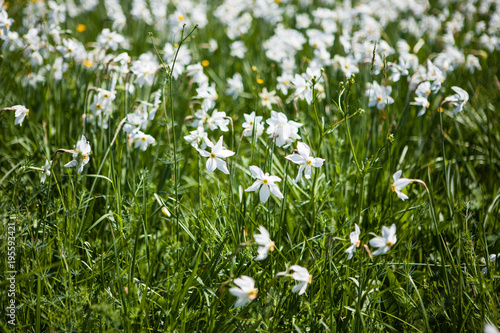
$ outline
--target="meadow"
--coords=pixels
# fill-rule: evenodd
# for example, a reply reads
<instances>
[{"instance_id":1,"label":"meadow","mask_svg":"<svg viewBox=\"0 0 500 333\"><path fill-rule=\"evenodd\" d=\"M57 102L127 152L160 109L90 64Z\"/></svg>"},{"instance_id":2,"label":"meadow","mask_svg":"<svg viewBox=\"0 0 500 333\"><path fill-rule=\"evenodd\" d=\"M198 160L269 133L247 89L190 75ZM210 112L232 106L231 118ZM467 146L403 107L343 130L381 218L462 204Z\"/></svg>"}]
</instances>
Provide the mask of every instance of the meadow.
<instances>
[{"instance_id":1,"label":"meadow","mask_svg":"<svg viewBox=\"0 0 500 333\"><path fill-rule=\"evenodd\" d=\"M500 322L500 115L496 108L500 102L500 4L499 0L431 1L374 0L370 1L308 0L142 0L0 1L0 238L0 329L5 332L496 332Z\"/></svg>"}]
</instances>

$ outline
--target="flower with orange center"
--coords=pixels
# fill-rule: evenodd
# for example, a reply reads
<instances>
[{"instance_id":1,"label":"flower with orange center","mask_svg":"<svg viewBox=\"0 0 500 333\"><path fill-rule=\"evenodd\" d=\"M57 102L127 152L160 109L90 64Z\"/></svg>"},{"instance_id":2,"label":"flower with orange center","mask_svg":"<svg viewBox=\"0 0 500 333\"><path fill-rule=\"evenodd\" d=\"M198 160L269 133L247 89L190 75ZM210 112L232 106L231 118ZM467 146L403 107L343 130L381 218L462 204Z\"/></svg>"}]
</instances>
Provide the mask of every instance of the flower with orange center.
<instances>
[{"instance_id":1,"label":"flower with orange center","mask_svg":"<svg viewBox=\"0 0 500 333\"><path fill-rule=\"evenodd\" d=\"M239 278L235 279L234 282L238 287L233 287L229 289L230 293L238 298L234 305L236 308L241 307L250 302L256 298L258 294L258 290L255 286L255 281L251 278L244 275Z\"/></svg>"}]
</instances>

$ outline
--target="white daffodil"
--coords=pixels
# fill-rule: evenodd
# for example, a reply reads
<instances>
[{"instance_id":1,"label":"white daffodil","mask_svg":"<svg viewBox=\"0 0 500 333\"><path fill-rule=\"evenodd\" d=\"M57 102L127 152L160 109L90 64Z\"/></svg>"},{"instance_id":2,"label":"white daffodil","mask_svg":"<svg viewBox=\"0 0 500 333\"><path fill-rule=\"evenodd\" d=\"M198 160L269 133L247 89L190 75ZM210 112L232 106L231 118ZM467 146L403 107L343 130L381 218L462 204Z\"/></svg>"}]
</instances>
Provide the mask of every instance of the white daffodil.
<instances>
[{"instance_id":1,"label":"white daffodil","mask_svg":"<svg viewBox=\"0 0 500 333\"><path fill-rule=\"evenodd\" d=\"M22 126L22 124L25 118L29 113L29 109L22 105L16 105L11 108L15 109L15 125L18 125Z\"/></svg>"},{"instance_id":2,"label":"white daffodil","mask_svg":"<svg viewBox=\"0 0 500 333\"><path fill-rule=\"evenodd\" d=\"M259 226L259 230L262 234L255 234L254 237L256 243L261 246L257 249L258 254L255 260L263 260L267 258L269 250L270 252L274 251L275 242L270 239L270 237L269 232L263 226Z\"/></svg>"},{"instance_id":3,"label":"white daffodil","mask_svg":"<svg viewBox=\"0 0 500 333\"><path fill-rule=\"evenodd\" d=\"M310 274L309 273L307 269L298 265L294 265L289 268L295 272L292 274L292 278L300 283L294 286L292 290L292 292L296 292L300 295L304 294L308 285L312 283L312 275Z\"/></svg>"},{"instance_id":4,"label":"white daffodil","mask_svg":"<svg viewBox=\"0 0 500 333\"><path fill-rule=\"evenodd\" d=\"M223 142L223 138L222 135L215 145L207 138L205 141L206 145L211 148L211 153L207 152L208 151L198 148L196 148L202 157L209 157L206 163L207 171L212 173L216 168L225 173L225 174L229 174L229 171L227 167L226 163L223 159L234 155L235 153L232 151L227 149L222 146Z\"/></svg>"},{"instance_id":5,"label":"white daffodil","mask_svg":"<svg viewBox=\"0 0 500 333\"><path fill-rule=\"evenodd\" d=\"M295 79L290 80L295 87L295 95L301 99L305 99L309 106L312 102L313 98L312 92L311 85L302 75L296 74L294 78Z\"/></svg>"},{"instance_id":6,"label":"white daffodil","mask_svg":"<svg viewBox=\"0 0 500 333\"><path fill-rule=\"evenodd\" d=\"M256 298L258 293L258 289L254 287L256 282L251 278L244 275L239 278L235 279L234 282L238 287L233 287L228 290L234 296L238 297L234 305L236 308L241 307L250 302Z\"/></svg>"},{"instance_id":7,"label":"white daffodil","mask_svg":"<svg viewBox=\"0 0 500 333\"><path fill-rule=\"evenodd\" d=\"M266 132L270 138L276 137L276 146L287 148L294 140L302 138L298 134L298 130L303 124L293 121L288 121L288 120L285 114L276 112L277 111L271 111L271 118L266 120L266 121L269 126Z\"/></svg>"},{"instance_id":8,"label":"white daffodil","mask_svg":"<svg viewBox=\"0 0 500 333\"><path fill-rule=\"evenodd\" d=\"M145 151L149 145L155 143L155 139L150 135L145 134L141 131L137 131L131 135L131 137L134 141L134 148L139 148L143 151Z\"/></svg>"},{"instance_id":9,"label":"white daffodil","mask_svg":"<svg viewBox=\"0 0 500 333\"><path fill-rule=\"evenodd\" d=\"M449 102L456 106L454 110L450 113L455 114L463 110L464 105L468 102L469 98L469 94L466 91L459 87L455 86L452 86L454 87L450 87L456 92L456 94L448 97L443 100L442 104Z\"/></svg>"},{"instance_id":10,"label":"white daffodil","mask_svg":"<svg viewBox=\"0 0 500 333\"><path fill-rule=\"evenodd\" d=\"M369 243L372 247L377 247L378 249L372 255L377 255L385 253L389 251L392 246L394 246L397 241L396 232L396 227L393 223L389 229L385 226L382 227L382 237L376 237L370 240Z\"/></svg>"},{"instance_id":11,"label":"white daffodil","mask_svg":"<svg viewBox=\"0 0 500 333\"><path fill-rule=\"evenodd\" d=\"M83 167L88 163L90 159L89 155L91 151L91 147L89 143L84 135L82 135L81 139L77 142L76 147L73 153L73 160L63 166L66 167L76 167L79 174L83 171Z\"/></svg>"},{"instance_id":12,"label":"white daffodil","mask_svg":"<svg viewBox=\"0 0 500 333\"><path fill-rule=\"evenodd\" d=\"M407 195L401 192L403 188L404 188L411 183L414 182L418 183L422 185L428 190L426 185L423 181L419 179L415 179L401 178L402 172L402 170L399 170L393 174L394 183L392 184L391 185L391 190L396 193L401 200L404 201L409 198Z\"/></svg>"},{"instance_id":13,"label":"white daffodil","mask_svg":"<svg viewBox=\"0 0 500 333\"><path fill-rule=\"evenodd\" d=\"M280 199L283 199L283 196L281 192L275 182L280 182L282 179L276 176L269 175L269 173L264 173L259 167L255 166L250 166L250 170L254 178L258 179L248 188L244 191L249 192L256 191L260 189L259 193L260 199L262 203L266 203L271 193Z\"/></svg>"},{"instance_id":14,"label":"white daffodil","mask_svg":"<svg viewBox=\"0 0 500 333\"><path fill-rule=\"evenodd\" d=\"M369 107L377 107L378 111L384 109L387 104L394 104L394 99L390 95L393 89L389 86L385 87L380 86L377 82L373 82L370 86L370 88L366 91L366 95L369 96Z\"/></svg>"},{"instance_id":15,"label":"white daffodil","mask_svg":"<svg viewBox=\"0 0 500 333\"><path fill-rule=\"evenodd\" d=\"M196 148L200 147L201 149L205 149L207 146L205 142L208 140L207 133L205 132L203 127L197 127L197 129L193 131L191 131L189 135L184 136L184 139L189 142L190 142L192 147Z\"/></svg>"},{"instance_id":16,"label":"white daffodil","mask_svg":"<svg viewBox=\"0 0 500 333\"><path fill-rule=\"evenodd\" d=\"M255 115L255 111L251 112L253 113L248 114L244 114L245 122L241 125L244 129L243 131L243 135L247 137L253 135L255 129L256 136L260 136L263 132L264 130L264 126L262 123L263 116L257 116Z\"/></svg>"},{"instance_id":17,"label":"white daffodil","mask_svg":"<svg viewBox=\"0 0 500 333\"><path fill-rule=\"evenodd\" d=\"M45 165L41 167L42 176L41 179L41 183L44 183L46 179L46 177L51 175L51 171L50 170L52 161L46 160L45 163Z\"/></svg>"},{"instance_id":18,"label":"white daffodil","mask_svg":"<svg viewBox=\"0 0 500 333\"><path fill-rule=\"evenodd\" d=\"M297 149L299 154L294 154L286 156L286 158L296 164L300 165L297 177L294 183L297 183L302 177L303 172L306 179L311 179L311 171L313 166L317 168L322 166L325 160L321 158L315 158L310 155L310 147L305 144L306 143L301 142L297 142Z\"/></svg>"},{"instance_id":19,"label":"white daffodil","mask_svg":"<svg viewBox=\"0 0 500 333\"><path fill-rule=\"evenodd\" d=\"M396 193L401 200L404 201L409 198L408 196L401 192L401 190L409 184L411 183L411 180L406 178L400 178L402 174L402 170L400 170L393 174L394 183L391 186L392 191Z\"/></svg>"},{"instance_id":20,"label":"white daffodil","mask_svg":"<svg viewBox=\"0 0 500 333\"><path fill-rule=\"evenodd\" d=\"M355 226L355 231L351 232L350 235L350 240L352 245L344 252L349 254L348 255L347 260L350 260L358 247L360 246L360 242L359 238L360 234L360 229L358 225L356 223Z\"/></svg>"}]
</instances>

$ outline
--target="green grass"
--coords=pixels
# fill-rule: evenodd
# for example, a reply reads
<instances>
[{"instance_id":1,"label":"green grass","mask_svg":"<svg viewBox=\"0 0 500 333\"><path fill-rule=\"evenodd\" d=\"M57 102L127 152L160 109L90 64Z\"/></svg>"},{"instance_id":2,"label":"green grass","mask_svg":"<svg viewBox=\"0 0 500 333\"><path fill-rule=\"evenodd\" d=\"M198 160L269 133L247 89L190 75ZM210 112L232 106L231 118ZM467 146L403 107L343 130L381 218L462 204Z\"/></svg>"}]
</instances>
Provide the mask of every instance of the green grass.
<instances>
[{"instance_id":1,"label":"green grass","mask_svg":"<svg viewBox=\"0 0 500 333\"><path fill-rule=\"evenodd\" d=\"M9 325L5 310L0 315L1 330L8 332L256 332L325 332L329 331L376 332L480 332L487 321L498 325L500 291L498 263L480 260L500 252L499 206L500 200L500 140L498 72L499 51L487 52L480 59L483 70L472 75L463 66L448 74L442 90L432 97L430 109L420 118L417 107L410 105L414 96L404 79L391 84L394 103L381 111L369 106L365 91L368 82L385 82L388 71L372 76L368 62L351 81L331 66L324 69L326 97L309 105L304 101L286 103L287 97L278 92L283 102L274 109L301 123L301 139L311 147L313 156L325 158L324 166L313 171L312 179L293 184L299 167L285 159L297 145L281 149L265 134L258 138L241 138L243 114L254 111L268 120L271 112L260 105L258 95L264 88L275 90L279 66L267 59L259 46L273 34L274 26L257 19L243 40L250 46L242 62L229 57L229 41L217 20L193 32L181 47L190 47L194 63L206 59L211 63L203 71L218 88L217 108L232 118L229 132L209 132L212 141L224 135L224 146L237 153L228 159L229 174L206 172L205 161L182 137L192 130L186 118L200 108L194 101L195 88L185 75L173 80L163 68L157 74L153 87L144 86L129 95L119 83L108 130L81 121L94 96L93 87L109 89L111 81L104 65L90 69L73 61L59 84L50 76L36 88L22 86L21 80L31 66L23 53L5 54L0 60L1 108L23 103L31 110L22 127L14 126L13 111L0 114L0 234L6 239L10 221L16 223L16 326ZM128 143L125 131L116 132L122 119L157 89L163 89L163 102L147 130L157 141L143 153ZM152 39L160 52L165 42L180 44L181 36L172 37L143 24L137 27L127 25L122 34L131 38L130 56L154 51ZM272 196L266 204L260 203L258 192L244 192L254 182L248 166L254 165L283 179L278 185L285 198L281 201ZM81 41L93 42L105 22L105 10L71 19L63 25ZM82 174L62 166L71 160L70 154L54 155L58 149L72 149L83 133L91 143L92 155ZM397 227L397 243L385 254L371 258L362 246L393 222ZM259 296L241 309L234 308L235 297L229 293L234 279L246 274L255 280ZM291 277L276 277L294 264L307 268L314 278L303 296L290 292L296 283ZM265 261L254 261L257 246L251 240L261 224L268 229L277 248ZM439 101L452 94L452 85L468 90L470 99L462 112L451 116L451 106L438 113ZM391 190L393 172L402 169L404 177L424 180L429 190L413 182L405 190L410 199L403 202ZM237 71L242 75L246 92L236 100L224 95L227 79ZM0 260L0 304L8 305L7 255ZM355 222L361 227L361 245L351 261L345 252ZM430 41L418 54L420 63L440 50L438 42ZM47 158L53 160L52 175L41 185L38 169ZM23 4L12 3L9 13L20 27ZM214 37L220 47L213 55L200 46ZM393 47L398 38L406 36L393 29L384 37ZM296 59L305 64L314 51L307 45ZM79 36L74 27L85 22L88 30ZM171 214L163 214L155 192ZM1 253L8 253L6 240L0 246ZM330 53L341 52L337 41ZM184 37L194 28L187 26Z\"/></svg>"}]
</instances>

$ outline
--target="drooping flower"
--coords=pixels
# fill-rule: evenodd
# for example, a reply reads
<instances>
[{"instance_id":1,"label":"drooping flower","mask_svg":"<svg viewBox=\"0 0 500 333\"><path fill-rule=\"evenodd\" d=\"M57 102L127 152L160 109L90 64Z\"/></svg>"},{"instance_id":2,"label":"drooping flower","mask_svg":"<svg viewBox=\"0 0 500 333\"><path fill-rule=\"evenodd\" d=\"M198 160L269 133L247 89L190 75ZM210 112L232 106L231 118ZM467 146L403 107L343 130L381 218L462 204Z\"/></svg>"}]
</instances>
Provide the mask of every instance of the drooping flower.
<instances>
[{"instance_id":1,"label":"drooping flower","mask_svg":"<svg viewBox=\"0 0 500 333\"><path fill-rule=\"evenodd\" d=\"M347 260L350 260L355 252L356 252L357 247L361 246L360 245L360 241L359 239L360 233L360 229L358 225L356 223L355 225L355 231L351 232L350 235L350 240L352 245L347 249L346 249L345 253L349 253L348 254Z\"/></svg>"},{"instance_id":2,"label":"drooping flower","mask_svg":"<svg viewBox=\"0 0 500 333\"><path fill-rule=\"evenodd\" d=\"M205 150L198 148L196 148L202 157L209 157L206 163L207 171L212 173L216 168L225 173L225 174L229 174L229 171L227 167L226 163L223 159L234 155L234 152L223 147L223 137L221 136L218 141L215 145L207 138L205 141L206 145L211 148L211 154Z\"/></svg>"},{"instance_id":3,"label":"drooping flower","mask_svg":"<svg viewBox=\"0 0 500 333\"><path fill-rule=\"evenodd\" d=\"M464 105L468 102L469 96L469 95L466 91L459 87L455 86L452 86L454 87L450 87L457 93L444 99L442 103L443 104L447 102L450 102L457 107L450 113L455 114L463 110Z\"/></svg>"},{"instance_id":4,"label":"drooping flower","mask_svg":"<svg viewBox=\"0 0 500 333\"><path fill-rule=\"evenodd\" d=\"M379 248L372 254L377 255L385 253L389 251L391 247L395 245L397 241L396 232L396 225L393 223L389 229L385 226L382 227L382 237L376 237L370 240L369 244L373 247Z\"/></svg>"},{"instance_id":5,"label":"drooping flower","mask_svg":"<svg viewBox=\"0 0 500 333\"><path fill-rule=\"evenodd\" d=\"M402 170L399 170L393 174L394 183L392 184L391 185L391 190L396 193L401 200L404 201L409 198L407 195L401 192L406 186L413 182L414 182L418 183L422 185L428 190L426 185L423 181L419 179L415 179L401 178L402 172Z\"/></svg>"},{"instance_id":6,"label":"drooping flower","mask_svg":"<svg viewBox=\"0 0 500 333\"><path fill-rule=\"evenodd\" d=\"M259 290L255 286L255 281L251 278L244 275L239 278L235 279L234 282L238 287L233 287L228 290L234 296L238 297L234 305L237 308L241 307L250 302L256 298Z\"/></svg>"},{"instance_id":7,"label":"drooping flower","mask_svg":"<svg viewBox=\"0 0 500 333\"><path fill-rule=\"evenodd\" d=\"M15 109L15 117L16 117L15 121L15 125L18 125L22 126L22 124L25 118L29 113L29 109L22 105L16 105L11 108Z\"/></svg>"},{"instance_id":8,"label":"drooping flower","mask_svg":"<svg viewBox=\"0 0 500 333\"><path fill-rule=\"evenodd\" d=\"M282 179L276 176L269 175L269 173L265 173L259 167L255 166L250 166L250 170L254 178L258 178L250 187L245 190L246 192L258 191L260 187L259 196L262 203L266 203L271 193L280 199L283 199L283 196L281 192L275 182L280 182Z\"/></svg>"},{"instance_id":9,"label":"drooping flower","mask_svg":"<svg viewBox=\"0 0 500 333\"><path fill-rule=\"evenodd\" d=\"M46 177L51 175L51 171L50 170L52 162L53 161L46 160L45 163L45 165L41 167L42 176L41 179L41 183L44 183L46 179Z\"/></svg>"},{"instance_id":10,"label":"drooping flower","mask_svg":"<svg viewBox=\"0 0 500 333\"><path fill-rule=\"evenodd\" d=\"M300 283L294 286L292 290L294 293L298 292L298 296L304 294L308 285L312 283L312 275L310 274L309 273L307 269L298 265L294 265L289 268L295 272L292 275L293 279L299 282L301 282Z\"/></svg>"},{"instance_id":11,"label":"drooping flower","mask_svg":"<svg viewBox=\"0 0 500 333\"><path fill-rule=\"evenodd\" d=\"M268 251L274 251L275 242L270 239L270 237L269 232L263 226L259 226L259 230L262 234L255 234L254 236L255 242L259 245L260 245L258 249L257 250L258 254L255 260L262 260L266 259L268 255Z\"/></svg>"},{"instance_id":12,"label":"drooping flower","mask_svg":"<svg viewBox=\"0 0 500 333\"><path fill-rule=\"evenodd\" d=\"M297 183L302 177L303 172L306 179L311 179L311 171L313 166L317 168L322 166L325 160L321 158L315 158L310 155L310 147L305 144L306 143L301 142L297 142L297 149L300 154L294 154L286 156L285 158L291 161L296 164L300 165L297 177L294 183Z\"/></svg>"},{"instance_id":13,"label":"drooping flower","mask_svg":"<svg viewBox=\"0 0 500 333\"><path fill-rule=\"evenodd\" d=\"M91 147L89 143L84 135L82 135L81 139L77 142L76 147L73 153L73 160L63 166L66 167L76 167L79 174L83 171L83 167L88 163L90 159L89 155L91 151Z\"/></svg>"}]
</instances>

